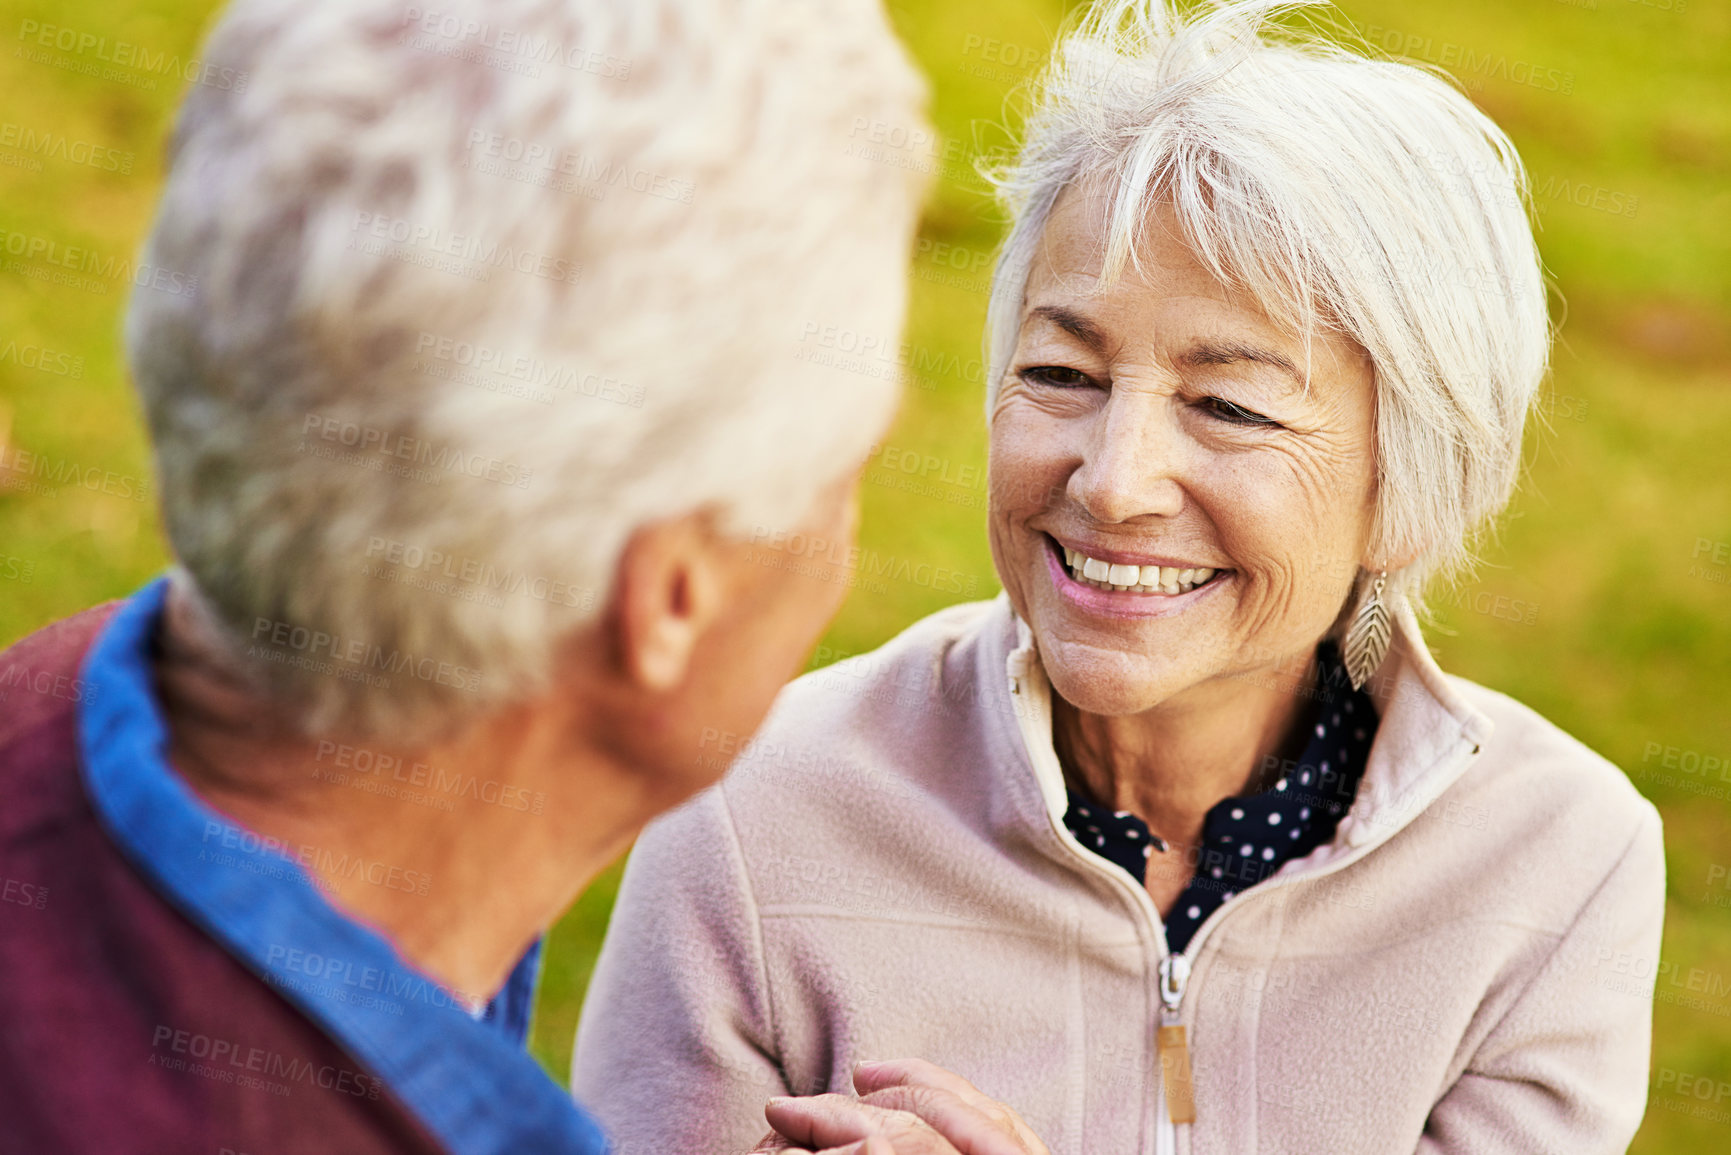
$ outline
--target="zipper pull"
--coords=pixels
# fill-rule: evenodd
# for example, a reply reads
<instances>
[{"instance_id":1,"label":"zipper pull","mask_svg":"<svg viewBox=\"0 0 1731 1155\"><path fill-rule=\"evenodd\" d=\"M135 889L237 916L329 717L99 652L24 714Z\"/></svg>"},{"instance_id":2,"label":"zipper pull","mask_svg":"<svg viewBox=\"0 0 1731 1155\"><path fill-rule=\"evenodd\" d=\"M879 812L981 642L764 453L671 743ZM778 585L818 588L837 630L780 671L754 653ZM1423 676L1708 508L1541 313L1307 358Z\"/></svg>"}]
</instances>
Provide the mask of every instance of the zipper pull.
<instances>
[{"instance_id":1,"label":"zipper pull","mask_svg":"<svg viewBox=\"0 0 1731 1155\"><path fill-rule=\"evenodd\" d=\"M1172 953L1162 959L1159 966L1159 991L1163 1009L1163 1022L1157 1033L1158 1052L1169 1117L1172 1123L1193 1123L1195 1119L1192 1073L1187 1044L1186 1029L1179 1020L1179 1008L1189 973L1189 960L1182 953Z\"/></svg>"}]
</instances>

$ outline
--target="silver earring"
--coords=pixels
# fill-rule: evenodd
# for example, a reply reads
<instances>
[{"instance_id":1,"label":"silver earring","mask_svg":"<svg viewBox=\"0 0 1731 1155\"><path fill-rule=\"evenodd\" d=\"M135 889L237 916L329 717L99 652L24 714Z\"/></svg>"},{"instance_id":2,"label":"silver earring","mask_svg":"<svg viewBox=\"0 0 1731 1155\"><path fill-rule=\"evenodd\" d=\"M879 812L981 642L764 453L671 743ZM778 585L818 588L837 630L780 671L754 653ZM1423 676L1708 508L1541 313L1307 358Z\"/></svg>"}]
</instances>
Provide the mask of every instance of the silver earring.
<instances>
[{"instance_id":1,"label":"silver earring","mask_svg":"<svg viewBox=\"0 0 1731 1155\"><path fill-rule=\"evenodd\" d=\"M1383 661L1389 647L1391 636L1389 615L1382 599L1386 578L1386 570L1376 574L1352 621L1344 639L1343 660L1354 690L1362 689Z\"/></svg>"}]
</instances>

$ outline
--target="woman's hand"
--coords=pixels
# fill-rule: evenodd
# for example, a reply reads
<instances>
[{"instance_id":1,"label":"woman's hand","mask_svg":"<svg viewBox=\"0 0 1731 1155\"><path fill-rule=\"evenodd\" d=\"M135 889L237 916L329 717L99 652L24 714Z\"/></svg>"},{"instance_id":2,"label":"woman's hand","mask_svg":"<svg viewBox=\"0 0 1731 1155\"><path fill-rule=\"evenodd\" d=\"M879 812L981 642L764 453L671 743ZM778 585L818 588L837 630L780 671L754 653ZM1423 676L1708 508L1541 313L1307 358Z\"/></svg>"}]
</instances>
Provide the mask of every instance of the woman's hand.
<instances>
[{"instance_id":1,"label":"woman's hand","mask_svg":"<svg viewBox=\"0 0 1731 1155\"><path fill-rule=\"evenodd\" d=\"M788 1155L1048 1155L1046 1147L1011 1108L987 1097L964 1078L921 1059L857 1064L853 1076L859 1099L837 1094L769 1100L765 1114L775 1131L755 1152L784 1152Z\"/></svg>"}]
</instances>

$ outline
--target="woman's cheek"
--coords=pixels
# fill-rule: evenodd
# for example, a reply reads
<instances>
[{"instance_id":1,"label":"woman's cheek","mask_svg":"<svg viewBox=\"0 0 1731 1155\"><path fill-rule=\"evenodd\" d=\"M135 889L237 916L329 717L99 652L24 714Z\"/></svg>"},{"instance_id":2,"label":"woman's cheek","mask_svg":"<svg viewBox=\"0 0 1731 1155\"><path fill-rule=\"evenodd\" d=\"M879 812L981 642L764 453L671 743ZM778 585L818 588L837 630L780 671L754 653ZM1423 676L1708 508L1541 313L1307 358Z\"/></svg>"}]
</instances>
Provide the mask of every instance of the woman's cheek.
<instances>
[{"instance_id":1,"label":"woman's cheek","mask_svg":"<svg viewBox=\"0 0 1731 1155\"><path fill-rule=\"evenodd\" d=\"M988 482L994 509L1001 508L1016 516L1032 516L1053 504L1063 496L1065 478L1063 444L1064 430L1059 424L1013 408L1001 412L991 431L988 471Z\"/></svg>"}]
</instances>

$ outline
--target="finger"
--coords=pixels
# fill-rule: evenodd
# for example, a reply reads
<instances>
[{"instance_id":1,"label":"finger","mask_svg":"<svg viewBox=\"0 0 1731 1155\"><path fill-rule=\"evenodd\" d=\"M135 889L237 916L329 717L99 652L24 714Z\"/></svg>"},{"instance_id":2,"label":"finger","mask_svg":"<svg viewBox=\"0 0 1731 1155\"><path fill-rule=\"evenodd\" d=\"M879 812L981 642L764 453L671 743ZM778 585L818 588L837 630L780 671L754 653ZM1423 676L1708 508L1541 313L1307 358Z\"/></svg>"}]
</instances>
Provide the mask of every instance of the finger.
<instances>
[{"instance_id":1,"label":"finger","mask_svg":"<svg viewBox=\"0 0 1731 1155\"><path fill-rule=\"evenodd\" d=\"M889 1139L881 1136L872 1136L860 1142L843 1147L827 1149L812 1155L898 1155Z\"/></svg>"},{"instance_id":2,"label":"finger","mask_svg":"<svg viewBox=\"0 0 1731 1155\"><path fill-rule=\"evenodd\" d=\"M983 1093L964 1077L928 1061L915 1058L864 1062L855 1065L854 1084L863 1097L875 1091L898 1086L923 1086L949 1092L992 1118L1002 1120L1002 1124L1016 1136L1030 1152L1044 1153L1046 1148L1013 1108Z\"/></svg>"},{"instance_id":3,"label":"finger","mask_svg":"<svg viewBox=\"0 0 1731 1155\"><path fill-rule=\"evenodd\" d=\"M1007 1109L991 1100L985 1100L987 1107L978 1106L945 1089L919 1085L897 1085L870 1093L861 1102L867 1105L917 1116L943 1136L963 1155L1027 1155L1031 1152L1045 1152L1035 1139L1031 1147L1019 1133Z\"/></svg>"},{"instance_id":4,"label":"finger","mask_svg":"<svg viewBox=\"0 0 1731 1155\"><path fill-rule=\"evenodd\" d=\"M828 1145L855 1146L876 1155L963 1155L958 1148L916 1114L886 1109L844 1096L832 1094L815 1097L771 1099L766 1106L766 1115L781 1134L815 1149Z\"/></svg>"},{"instance_id":5,"label":"finger","mask_svg":"<svg viewBox=\"0 0 1731 1155\"><path fill-rule=\"evenodd\" d=\"M837 1094L819 1096L770 1098L765 1106L765 1116L774 1130L794 1143L814 1150L854 1144L884 1133L883 1110L865 1105L850 1097Z\"/></svg>"},{"instance_id":6,"label":"finger","mask_svg":"<svg viewBox=\"0 0 1731 1155\"><path fill-rule=\"evenodd\" d=\"M979 1103L991 1101L964 1077L928 1061L915 1058L904 1058L882 1061L866 1061L855 1064L853 1078L855 1087L862 1094L896 1085L924 1085L948 1091L967 1101Z\"/></svg>"}]
</instances>

